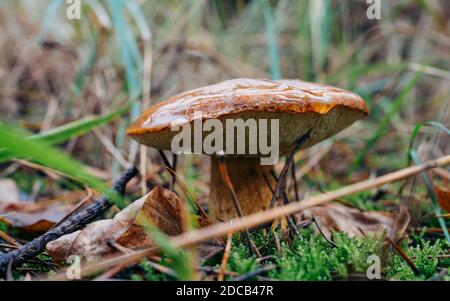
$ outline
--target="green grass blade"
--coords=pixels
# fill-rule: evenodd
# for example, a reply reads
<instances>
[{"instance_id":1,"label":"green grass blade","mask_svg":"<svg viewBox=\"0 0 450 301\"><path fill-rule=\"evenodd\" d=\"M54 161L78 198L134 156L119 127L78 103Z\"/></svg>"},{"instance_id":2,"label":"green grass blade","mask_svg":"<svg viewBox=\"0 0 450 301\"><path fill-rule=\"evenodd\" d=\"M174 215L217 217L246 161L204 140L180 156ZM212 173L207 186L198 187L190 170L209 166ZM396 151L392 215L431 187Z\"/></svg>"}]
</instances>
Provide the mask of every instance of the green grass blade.
<instances>
[{"instance_id":1,"label":"green grass blade","mask_svg":"<svg viewBox=\"0 0 450 301\"><path fill-rule=\"evenodd\" d=\"M408 166L411 162L411 156L409 156L410 153L413 148L415 140L420 131L422 127L427 126L436 128L441 130L447 133L447 135L450 135L450 130L443 124L439 122L435 121L431 121L429 122L421 123L416 125L412 132L412 133L409 144L408 151Z\"/></svg>"},{"instance_id":2,"label":"green grass blade","mask_svg":"<svg viewBox=\"0 0 450 301\"><path fill-rule=\"evenodd\" d=\"M99 36L98 32L94 32L87 60L83 67L77 75L75 81L73 85L74 94L77 96L81 96L84 86L87 75L89 74L93 67L97 56L97 48L98 36Z\"/></svg>"},{"instance_id":3,"label":"green grass blade","mask_svg":"<svg viewBox=\"0 0 450 301\"><path fill-rule=\"evenodd\" d=\"M163 233L160 229L153 225L149 223L143 227L145 230L162 250L166 256L167 256L174 262L170 265L174 269L179 281L180 280L192 280L193 273L190 265L187 258L186 253L184 253L179 249L172 245L167 235Z\"/></svg>"},{"instance_id":4,"label":"green grass blade","mask_svg":"<svg viewBox=\"0 0 450 301\"><path fill-rule=\"evenodd\" d=\"M49 32L55 20L57 14L60 7L64 2L64 0L52 0L48 6L46 10L42 19L43 20L42 24L41 29L37 36L37 40L38 42L42 40L45 35Z\"/></svg>"},{"instance_id":5,"label":"green grass blade","mask_svg":"<svg viewBox=\"0 0 450 301\"><path fill-rule=\"evenodd\" d=\"M141 62L140 52L136 42L132 34L128 24L125 19L122 12L125 5L123 0L109 0L108 2L112 18L112 22L119 39L119 43L121 51L122 59L126 72L126 78L128 89L132 97L139 93L139 79L137 69Z\"/></svg>"},{"instance_id":6,"label":"green grass blade","mask_svg":"<svg viewBox=\"0 0 450 301\"><path fill-rule=\"evenodd\" d=\"M0 123L0 146L1 148L5 148L12 156L32 161L36 163L53 169L63 173L80 182L87 185L100 192L106 193L108 190L103 182L86 171L82 164L60 151L40 141L28 139L23 133L10 125Z\"/></svg>"},{"instance_id":7,"label":"green grass blade","mask_svg":"<svg viewBox=\"0 0 450 301\"><path fill-rule=\"evenodd\" d=\"M328 0L309 0L309 16L311 36L311 41L313 64L314 71L316 76L321 75L322 71L327 55L329 39L330 9L330 4Z\"/></svg>"},{"instance_id":8,"label":"green grass blade","mask_svg":"<svg viewBox=\"0 0 450 301\"><path fill-rule=\"evenodd\" d=\"M429 196L430 197L434 212L438 219L438 221L441 227L445 237L450 244L450 237L447 226L445 222L444 218L442 218L442 212L437 200L437 198L434 191L432 182L427 172L421 172L420 174L425 184L426 189ZM409 153L410 156L413 162L417 165L423 164L417 154L416 150L412 149Z\"/></svg>"},{"instance_id":9,"label":"green grass blade","mask_svg":"<svg viewBox=\"0 0 450 301\"><path fill-rule=\"evenodd\" d=\"M382 119L379 123L379 125L372 136L367 140L364 148L359 152L355 161L352 166L351 170L353 171L359 166L365 158L368 152L387 131L390 123L395 114L399 112L407 98L409 94L416 85L422 75L417 72L405 86L403 90L398 97L394 100L392 105L386 115Z\"/></svg>"},{"instance_id":10,"label":"green grass blade","mask_svg":"<svg viewBox=\"0 0 450 301\"><path fill-rule=\"evenodd\" d=\"M55 145L66 141L72 138L80 136L90 132L94 129L108 123L127 112L131 104L131 101L116 110L101 116L89 117L69 123L42 133L27 137L28 140L35 141L49 145ZM14 155L9 149L0 149L0 163L7 161L14 157Z\"/></svg>"}]
</instances>

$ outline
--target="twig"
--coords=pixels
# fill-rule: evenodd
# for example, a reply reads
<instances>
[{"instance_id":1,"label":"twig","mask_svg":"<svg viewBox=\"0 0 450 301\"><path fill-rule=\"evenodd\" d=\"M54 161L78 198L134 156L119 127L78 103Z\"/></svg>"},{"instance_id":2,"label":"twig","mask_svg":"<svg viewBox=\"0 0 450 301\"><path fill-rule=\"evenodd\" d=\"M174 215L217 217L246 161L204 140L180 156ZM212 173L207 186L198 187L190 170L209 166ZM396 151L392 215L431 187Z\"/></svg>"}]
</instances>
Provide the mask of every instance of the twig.
<instances>
[{"instance_id":1,"label":"twig","mask_svg":"<svg viewBox=\"0 0 450 301\"><path fill-rule=\"evenodd\" d=\"M277 267L273 264L269 264L253 271L240 276L234 278L233 281L243 281L261 274L267 272L276 268Z\"/></svg>"},{"instance_id":2,"label":"twig","mask_svg":"<svg viewBox=\"0 0 450 301\"><path fill-rule=\"evenodd\" d=\"M217 279L219 281L223 281L227 266L228 262L228 260L231 248L232 237L232 233L230 232L228 235L226 244L224 254L222 259L220 272Z\"/></svg>"},{"instance_id":3,"label":"twig","mask_svg":"<svg viewBox=\"0 0 450 301\"><path fill-rule=\"evenodd\" d=\"M298 234L297 228L295 225L295 223L290 215L286 215L287 220L291 230L295 235ZM282 200L284 205L288 204L289 202L287 195L285 190L282 190ZM274 193L274 190L271 185L265 174L263 174L263 176L265 181L272 193ZM270 172L271 176L273 177L276 182L278 182L279 179L274 172ZM294 166L294 165L295 164L291 165Z\"/></svg>"},{"instance_id":4,"label":"twig","mask_svg":"<svg viewBox=\"0 0 450 301\"><path fill-rule=\"evenodd\" d=\"M158 151L166 167L169 171L171 173L172 179L170 183L169 190L173 190L175 182L176 182L176 175L177 159L177 155L173 153L173 160L172 165L169 161L167 157L163 151L161 150Z\"/></svg>"},{"instance_id":5,"label":"twig","mask_svg":"<svg viewBox=\"0 0 450 301\"><path fill-rule=\"evenodd\" d=\"M414 263L401 248L398 244L389 237L386 237L386 239L389 243L399 254L402 258L414 272L416 276L420 275L420 272Z\"/></svg>"},{"instance_id":6,"label":"twig","mask_svg":"<svg viewBox=\"0 0 450 301\"><path fill-rule=\"evenodd\" d=\"M309 131L308 133L300 137L297 141L295 146L289 155L281 172L276 185L274 193L271 200L270 207L271 208L273 208L275 204L276 199L278 196L280 192L280 190L284 189L285 185L286 175L290 166L293 161L294 157L298 150L302 147L309 137Z\"/></svg>"},{"instance_id":7,"label":"twig","mask_svg":"<svg viewBox=\"0 0 450 301\"><path fill-rule=\"evenodd\" d=\"M296 227L295 223L292 218L291 215L287 214L286 217L288 221L288 223L290 227L294 234L295 235L299 234L298 233L297 227ZM290 203L288 199L285 191L282 191L282 196L283 204L286 205Z\"/></svg>"},{"instance_id":8,"label":"twig","mask_svg":"<svg viewBox=\"0 0 450 301\"><path fill-rule=\"evenodd\" d=\"M273 233L277 249L279 257L282 257L283 253L282 255L282 249L280 240L276 232L276 231L271 232Z\"/></svg>"},{"instance_id":9,"label":"twig","mask_svg":"<svg viewBox=\"0 0 450 301\"><path fill-rule=\"evenodd\" d=\"M327 237L326 236L319 225L319 224L315 216L313 216L312 219L313 223L315 224L318 229L320 234L324 237L326 241L334 247L337 247L336 243L335 243Z\"/></svg>"},{"instance_id":10,"label":"twig","mask_svg":"<svg viewBox=\"0 0 450 301\"><path fill-rule=\"evenodd\" d=\"M230 192L232 197L233 204L237 213L238 217L242 217L243 215L241 207L235 191L230 178L228 172L225 161L223 156L221 156L219 162L219 168L224 184L226 185Z\"/></svg>"},{"instance_id":11,"label":"twig","mask_svg":"<svg viewBox=\"0 0 450 301\"><path fill-rule=\"evenodd\" d=\"M230 232L236 232L244 229L248 229L271 221L284 215L299 212L307 208L324 204L339 198L381 186L385 184L398 181L416 175L422 171L450 164L450 154L438 159L429 161L423 164L413 166L390 173L386 175L352 184L337 190L325 193L305 199L300 202L291 203L288 205L249 215L243 218L232 219L232 223L218 223L211 226L181 234L170 239L171 245L178 248L191 246L207 240L226 235ZM82 277L109 268L118 264L131 264L138 261L144 257L160 252L160 248L146 248L133 253L116 256L98 263L84 266L81 270ZM66 279L65 274L60 274L50 278L53 280L62 280Z\"/></svg>"},{"instance_id":12,"label":"twig","mask_svg":"<svg viewBox=\"0 0 450 301\"><path fill-rule=\"evenodd\" d=\"M238 199L230 178L228 172L224 159L224 156L220 156L219 159L219 168L223 181L230 191L235 208L237 212L239 218L242 218L243 216L239 201ZM261 255L257 247L252 240L249 232L246 228L245 233L246 238L250 251L250 252L255 254L259 257L261 257Z\"/></svg>"},{"instance_id":13,"label":"twig","mask_svg":"<svg viewBox=\"0 0 450 301\"><path fill-rule=\"evenodd\" d=\"M14 246L15 247L20 247L21 245L20 243L13 238L11 237L6 233L0 230L0 238L4 240L8 243Z\"/></svg>"},{"instance_id":14,"label":"twig","mask_svg":"<svg viewBox=\"0 0 450 301\"><path fill-rule=\"evenodd\" d=\"M197 267L197 269L198 271L206 273L210 273L219 274L221 270L217 268L209 266L201 266ZM239 273L231 271L225 271L224 274L230 276L238 276L239 274Z\"/></svg>"},{"instance_id":15,"label":"twig","mask_svg":"<svg viewBox=\"0 0 450 301\"><path fill-rule=\"evenodd\" d=\"M298 202L300 199L296 177L296 165L294 161L291 166L291 175L293 182L294 192L295 196L295 200Z\"/></svg>"},{"instance_id":16,"label":"twig","mask_svg":"<svg viewBox=\"0 0 450 301\"><path fill-rule=\"evenodd\" d=\"M303 229L307 227L313 223L313 221L311 217L310 219L304 220L297 224L296 227L298 233L298 229ZM282 234L282 238L285 239L288 234L289 236L289 230L287 230Z\"/></svg>"},{"instance_id":17,"label":"twig","mask_svg":"<svg viewBox=\"0 0 450 301\"><path fill-rule=\"evenodd\" d=\"M45 248L48 243L66 234L72 233L88 223L98 216L112 205L106 197L103 197L86 207L81 211L71 216L57 227L51 229L44 234L36 238L30 242L15 250L0 257L0 271L4 271L8 267L9 262L13 262L13 266L17 266L23 263L27 260L33 258L41 253ZM123 195L125 191L125 186L132 178L138 174L138 170L134 167L125 171L125 172L114 184L114 190Z\"/></svg>"},{"instance_id":18,"label":"twig","mask_svg":"<svg viewBox=\"0 0 450 301\"><path fill-rule=\"evenodd\" d=\"M177 163L177 158L178 158L176 154L174 153L173 152L172 169L174 173L176 173ZM172 180L170 184L170 190L173 190L176 180L176 179L173 175Z\"/></svg>"},{"instance_id":19,"label":"twig","mask_svg":"<svg viewBox=\"0 0 450 301\"><path fill-rule=\"evenodd\" d=\"M175 183L179 186L186 198L191 199L194 204L202 217L208 220L209 220L208 216L204 210L198 202L189 191L187 188L177 175L176 172L177 158L176 154L173 154L173 164L170 164L170 163L167 157L162 150L159 150L159 152L163 161L166 166L166 168L172 176L172 180L170 184L170 190L173 190Z\"/></svg>"},{"instance_id":20,"label":"twig","mask_svg":"<svg viewBox=\"0 0 450 301\"><path fill-rule=\"evenodd\" d=\"M65 221L71 216L77 212L83 207L90 202L93 195L93 193L91 189L87 188L88 192L88 193L72 210L64 217L58 222L54 225L53 224L52 228L56 228L57 227Z\"/></svg>"}]
</instances>

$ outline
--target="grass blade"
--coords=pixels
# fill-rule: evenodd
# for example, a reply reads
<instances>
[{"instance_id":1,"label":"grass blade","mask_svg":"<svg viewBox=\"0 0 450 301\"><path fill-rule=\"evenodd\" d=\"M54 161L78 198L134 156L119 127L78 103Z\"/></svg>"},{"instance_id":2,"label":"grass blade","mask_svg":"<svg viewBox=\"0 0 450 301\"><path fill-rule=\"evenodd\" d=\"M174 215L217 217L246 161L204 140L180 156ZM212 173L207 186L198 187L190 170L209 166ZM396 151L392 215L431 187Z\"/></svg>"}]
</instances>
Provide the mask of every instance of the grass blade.
<instances>
[{"instance_id":1,"label":"grass blade","mask_svg":"<svg viewBox=\"0 0 450 301\"><path fill-rule=\"evenodd\" d=\"M64 2L64 0L52 0L48 6L44 14L43 21L40 32L38 33L37 37L37 41L40 42L43 38L50 30L56 18L56 16L60 7Z\"/></svg>"},{"instance_id":2,"label":"grass blade","mask_svg":"<svg viewBox=\"0 0 450 301\"><path fill-rule=\"evenodd\" d=\"M421 77L422 76L420 73L416 73L412 78L406 85L403 90L398 97L394 100L392 105L390 109L380 122L378 127L373 135L367 140L364 148L359 152L355 161L352 165L351 171L354 171L359 165L360 167L363 160L364 160L368 152L387 131L391 120L394 116L402 107L407 98L407 97Z\"/></svg>"},{"instance_id":3,"label":"grass blade","mask_svg":"<svg viewBox=\"0 0 450 301\"><path fill-rule=\"evenodd\" d=\"M279 79L283 76L281 75L280 58L279 49L278 45L277 38L272 10L268 1L269 0L260 0L261 6L263 11L265 23L265 27L267 39L267 45L269 53L270 63L270 71L272 79Z\"/></svg>"},{"instance_id":4,"label":"grass blade","mask_svg":"<svg viewBox=\"0 0 450 301\"><path fill-rule=\"evenodd\" d=\"M93 117L89 117L69 123L42 133L30 136L26 138L31 141L35 141L49 145L53 145L61 143L75 137L83 135L98 127L102 126L127 112L131 104L131 101L116 110L101 116ZM7 161L14 157L14 155L9 149L0 149L0 163Z\"/></svg>"},{"instance_id":5,"label":"grass blade","mask_svg":"<svg viewBox=\"0 0 450 301\"><path fill-rule=\"evenodd\" d=\"M53 169L63 173L80 182L87 185L100 192L105 193L109 190L103 182L86 171L82 164L58 150L40 141L28 139L21 132L12 126L0 123L0 135L2 138L0 141L0 147L5 148L12 156L32 161L36 163Z\"/></svg>"},{"instance_id":6,"label":"grass blade","mask_svg":"<svg viewBox=\"0 0 450 301\"><path fill-rule=\"evenodd\" d=\"M443 217L442 216L442 212L437 200L433 186L432 182L427 172L421 172L420 174L425 184L426 189L429 196L430 197L434 212L437 217L439 223L441 227L445 237L450 244L450 237L447 226ZM410 156L413 162L417 165L423 164L417 154L416 150L412 149L409 153Z\"/></svg>"},{"instance_id":7,"label":"grass blade","mask_svg":"<svg viewBox=\"0 0 450 301\"><path fill-rule=\"evenodd\" d=\"M171 265L175 272L179 280L192 280L193 274L188 258L186 253L174 246L170 241L169 237L165 234L157 227L149 223L146 224L145 230L155 242L157 246L161 248L165 256L167 256L173 261Z\"/></svg>"},{"instance_id":8,"label":"grass blade","mask_svg":"<svg viewBox=\"0 0 450 301\"><path fill-rule=\"evenodd\" d=\"M413 150L414 142L422 127L427 126L436 128L441 130L445 132L450 136L450 130L443 124L439 122L435 121L430 121L432 122L428 122L417 124L413 130L410 140L409 144L408 153L408 166L411 162L411 156L409 155L412 150Z\"/></svg>"}]
</instances>

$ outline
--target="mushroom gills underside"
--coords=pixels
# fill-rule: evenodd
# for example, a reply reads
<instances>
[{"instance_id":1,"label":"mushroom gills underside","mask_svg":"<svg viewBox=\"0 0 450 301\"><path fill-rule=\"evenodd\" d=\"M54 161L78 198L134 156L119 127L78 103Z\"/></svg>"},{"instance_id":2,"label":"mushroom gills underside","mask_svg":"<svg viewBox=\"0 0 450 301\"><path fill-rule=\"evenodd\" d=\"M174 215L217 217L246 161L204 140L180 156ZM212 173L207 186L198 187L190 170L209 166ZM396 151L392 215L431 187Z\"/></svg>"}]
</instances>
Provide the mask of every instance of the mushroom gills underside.
<instances>
[{"instance_id":1,"label":"mushroom gills underside","mask_svg":"<svg viewBox=\"0 0 450 301\"><path fill-rule=\"evenodd\" d=\"M285 113L252 111L227 115L220 118L223 130L222 141L223 150L227 156L234 157L259 157L267 155L267 151L261 152L260 144L267 146L274 147L276 141L271 141L272 134L271 119L279 119L278 139L279 151L280 156L288 153L292 148L298 138L309 132L310 136L302 148L307 148L338 133L350 125L357 120L366 116L363 112L343 106L337 106L325 114L312 112L300 113ZM137 135L133 135L133 138L142 144L160 149L168 150L172 150L172 139L181 132L177 131L172 131L170 127L159 131L145 133ZM227 137L232 134L227 132L227 128L226 124L227 120L235 121L241 118L245 123L249 120L254 120L256 124L256 133L250 134L249 127L245 127L245 134L238 135L238 131L234 130L234 136L232 148L233 152L228 152L231 148L227 144ZM195 143L194 134L195 130L193 121L190 125L191 138L188 146L182 145L188 153L198 153L194 150L199 150L202 154L212 155L204 151L205 139L212 132L204 130L202 125L200 129L202 138L201 143L201 147L195 147ZM267 143L262 143L257 137L263 133L267 133ZM237 145L243 146L245 150L243 154L238 152ZM267 126L264 132L260 121L265 119ZM257 145L256 153L250 150L250 144Z\"/></svg>"}]
</instances>

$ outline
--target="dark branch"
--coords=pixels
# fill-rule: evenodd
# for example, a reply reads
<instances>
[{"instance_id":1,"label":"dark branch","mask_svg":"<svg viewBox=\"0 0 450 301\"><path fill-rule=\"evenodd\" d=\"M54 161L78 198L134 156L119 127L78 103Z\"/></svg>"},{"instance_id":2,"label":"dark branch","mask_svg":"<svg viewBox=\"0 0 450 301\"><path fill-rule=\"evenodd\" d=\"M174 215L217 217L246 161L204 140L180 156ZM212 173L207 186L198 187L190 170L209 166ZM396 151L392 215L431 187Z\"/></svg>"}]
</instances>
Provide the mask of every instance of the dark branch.
<instances>
[{"instance_id":1,"label":"dark branch","mask_svg":"<svg viewBox=\"0 0 450 301\"><path fill-rule=\"evenodd\" d=\"M8 268L8 265L17 266L22 264L26 261L39 255L45 248L48 243L66 234L72 233L81 228L96 218L112 205L106 197L102 197L79 212L74 214L68 218L58 226L49 230L49 231L17 249L4 255L0 256L0 271L3 272ZM125 171L125 172L114 184L113 189L122 196L124 194L126 185L132 178L138 174L138 170L134 167L133 167Z\"/></svg>"},{"instance_id":2,"label":"dark branch","mask_svg":"<svg viewBox=\"0 0 450 301\"><path fill-rule=\"evenodd\" d=\"M276 185L274 194L273 194L270 205L270 208L274 208L275 202L281 190L283 190L285 186L286 176L290 166L292 163L295 155L300 149L302 147L309 137L309 131L308 133L302 136L298 139L296 144L286 160L285 164L281 172Z\"/></svg>"}]
</instances>

